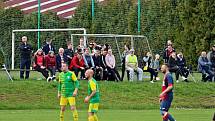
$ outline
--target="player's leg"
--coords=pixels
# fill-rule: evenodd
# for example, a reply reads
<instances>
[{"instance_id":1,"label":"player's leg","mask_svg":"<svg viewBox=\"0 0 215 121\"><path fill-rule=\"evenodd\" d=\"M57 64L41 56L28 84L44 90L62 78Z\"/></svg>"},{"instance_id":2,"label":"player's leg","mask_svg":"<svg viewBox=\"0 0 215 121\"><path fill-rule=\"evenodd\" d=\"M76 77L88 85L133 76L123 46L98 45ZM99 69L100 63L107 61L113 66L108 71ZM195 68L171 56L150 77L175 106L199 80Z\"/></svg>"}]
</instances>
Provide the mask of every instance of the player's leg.
<instances>
[{"instance_id":1,"label":"player's leg","mask_svg":"<svg viewBox=\"0 0 215 121\"><path fill-rule=\"evenodd\" d=\"M74 121L78 121L78 114L77 110L76 105L75 97L69 97L68 99L70 106L70 108L73 114L73 117Z\"/></svg>"},{"instance_id":2,"label":"player's leg","mask_svg":"<svg viewBox=\"0 0 215 121\"><path fill-rule=\"evenodd\" d=\"M61 109L60 112L60 121L64 121L64 113L66 109L66 106L68 102L66 98L65 97L61 97L60 102Z\"/></svg>"},{"instance_id":3,"label":"player's leg","mask_svg":"<svg viewBox=\"0 0 215 121\"><path fill-rule=\"evenodd\" d=\"M164 121L168 121L168 120L172 121L176 121L175 120L171 114L169 113L168 112L169 109L171 104L171 101L169 101L165 100L161 102L160 108L160 112L162 116L163 120Z\"/></svg>"},{"instance_id":4,"label":"player's leg","mask_svg":"<svg viewBox=\"0 0 215 121\"><path fill-rule=\"evenodd\" d=\"M89 104L88 115L88 120L91 121L98 121L98 118L96 114L98 111L99 103L91 103Z\"/></svg>"}]
</instances>

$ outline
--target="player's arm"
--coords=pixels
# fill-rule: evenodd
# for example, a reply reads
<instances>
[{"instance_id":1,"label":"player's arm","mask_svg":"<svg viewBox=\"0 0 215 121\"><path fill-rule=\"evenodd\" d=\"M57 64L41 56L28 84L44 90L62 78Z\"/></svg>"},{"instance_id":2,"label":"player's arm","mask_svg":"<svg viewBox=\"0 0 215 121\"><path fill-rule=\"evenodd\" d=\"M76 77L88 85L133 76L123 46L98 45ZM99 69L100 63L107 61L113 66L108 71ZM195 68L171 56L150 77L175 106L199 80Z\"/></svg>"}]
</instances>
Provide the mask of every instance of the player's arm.
<instances>
[{"instance_id":1,"label":"player's arm","mask_svg":"<svg viewBox=\"0 0 215 121\"><path fill-rule=\"evenodd\" d=\"M77 79L76 75L73 73L72 72L72 77L71 77L74 82L75 89L73 93L74 98L76 95L77 97L78 90L80 86L80 84L78 80Z\"/></svg>"},{"instance_id":2,"label":"player's arm","mask_svg":"<svg viewBox=\"0 0 215 121\"><path fill-rule=\"evenodd\" d=\"M58 86L58 98L62 97L61 96L61 85L62 85L60 80L59 79Z\"/></svg>"},{"instance_id":3,"label":"player's arm","mask_svg":"<svg viewBox=\"0 0 215 121\"><path fill-rule=\"evenodd\" d=\"M92 91L92 93L85 98L84 102L87 103L88 103L91 98L96 94L96 84L94 82L90 82L90 87Z\"/></svg>"}]
</instances>

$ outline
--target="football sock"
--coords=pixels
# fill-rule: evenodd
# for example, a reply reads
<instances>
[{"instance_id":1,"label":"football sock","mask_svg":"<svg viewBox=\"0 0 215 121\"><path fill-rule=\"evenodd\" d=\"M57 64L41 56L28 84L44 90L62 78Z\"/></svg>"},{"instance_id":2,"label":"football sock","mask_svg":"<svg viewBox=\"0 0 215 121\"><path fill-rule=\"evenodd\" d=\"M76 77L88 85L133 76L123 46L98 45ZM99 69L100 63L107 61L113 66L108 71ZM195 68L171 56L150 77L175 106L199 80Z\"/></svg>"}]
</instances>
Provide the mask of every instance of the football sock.
<instances>
[{"instance_id":1,"label":"football sock","mask_svg":"<svg viewBox=\"0 0 215 121\"><path fill-rule=\"evenodd\" d=\"M175 120L172 115L168 113L168 119L171 121L175 121Z\"/></svg>"},{"instance_id":2,"label":"football sock","mask_svg":"<svg viewBox=\"0 0 215 121\"><path fill-rule=\"evenodd\" d=\"M94 116L89 116L88 119L88 121L95 121L94 118Z\"/></svg>"},{"instance_id":3,"label":"football sock","mask_svg":"<svg viewBox=\"0 0 215 121\"><path fill-rule=\"evenodd\" d=\"M60 111L60 121L64 121L64 111Z\"/></svg>"},{"instance_id":4,"label":"football sock","mask_svg":"<svg viewBox=\"0 0 215 121\"><path fill-rule=\"evenodd\" d=\"M78 121L78 114L77 110L72 111L73 113L73 115L74 121Z\"/></svg>"},{"instance_id":5,"label":"football sock","mask_svg":"<svg viewBox=\"0 0 215 121\"><path fill-rule=\"evenodd\" d=\"M98 121L98 118L96 114L94 114L94 121Z\"/></svg>"}]
</instances>

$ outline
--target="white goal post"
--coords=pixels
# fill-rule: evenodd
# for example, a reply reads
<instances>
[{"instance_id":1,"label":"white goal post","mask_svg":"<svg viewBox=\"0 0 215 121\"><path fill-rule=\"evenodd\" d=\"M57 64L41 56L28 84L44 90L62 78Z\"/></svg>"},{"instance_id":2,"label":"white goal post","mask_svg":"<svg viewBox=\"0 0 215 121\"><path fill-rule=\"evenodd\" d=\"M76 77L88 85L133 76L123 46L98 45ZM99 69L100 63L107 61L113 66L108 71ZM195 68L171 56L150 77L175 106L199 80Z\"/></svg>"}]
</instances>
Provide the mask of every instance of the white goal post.
<instances>
[{"instance_id":1,"label":"white goal post","mask_svg":"<svg viewBox=\"0 0 215 121\"><path fill-rule=\"evenodd\" d=\"M44 32L57 32L68 31L66 32L75 31L83 31L83 34L87 34L86 29L84 28L63 28L61 29L24 29L12 30L12 49L11 58L12 62L11 65L11 69L14 70L15 66L15 59L14 61L15 57L15 37L17 32L39 32L37 31ZM86 47L86 40L87 40L85 36L84 37L84 41ZM71 37L72 39L72 36Z\"/></svg>"},{"instance_id":2,"label":"white goal post","mask_svg":"<svg viewBox=\"0 0 215 121\"><path fill-rule=\"evenodd\" d=\"M121 55L122 49L123 48L125 44L122 44L122 43L125 39L126 40L130 39L129 40L127 44L129 44L131 48L135 48L133 49L137 50L143 54L143 51L142 51L144 47L148 49L146 50L151 53L152 53L152 51L147 37L143 35L126 35L110 34L71 34L71 36L79 36L79 37L81 36L86 38L86 42L89 43L88 41L91 41L91 38L93 38L100 44L104 44L103 40L107 39L111 40L108 42L113 41L110 43L116 43L114 44L115 46L116 51L117 49L118 56L121 61L122 57L122 53ZM112 40L109 39L112 38ZM117 61L119 61L118 59ZM102 38L104 39L101 39Z\"/></svg>"}]
</instances>

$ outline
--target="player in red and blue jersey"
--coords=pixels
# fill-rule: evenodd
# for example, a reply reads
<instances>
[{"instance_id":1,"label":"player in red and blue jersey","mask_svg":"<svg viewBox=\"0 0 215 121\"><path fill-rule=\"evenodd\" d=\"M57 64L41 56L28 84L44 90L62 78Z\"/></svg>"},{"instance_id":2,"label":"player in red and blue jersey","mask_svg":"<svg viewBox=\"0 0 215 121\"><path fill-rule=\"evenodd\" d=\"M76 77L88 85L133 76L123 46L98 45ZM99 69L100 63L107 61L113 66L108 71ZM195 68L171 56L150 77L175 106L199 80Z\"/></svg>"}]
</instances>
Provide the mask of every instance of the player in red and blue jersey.
<instances>
[{"instance_id":1,"label":"player in red and blue jersey","mask_svg":"<svg viewBox=\"0 0 215 121\"><path fill-rule=\"evenodd\" d=\"M159 98L160 106L160 110L163 120L164 121L176 121L170 113L168 113L170 107L173 99L173 78L170 72L169 73L169 69L168 65L164 65L166 64L162 65L161 70L163 74L164 72L164 77L162 87L162 92L159 96L160 100Z\"/></svg>"}]
</instances>

